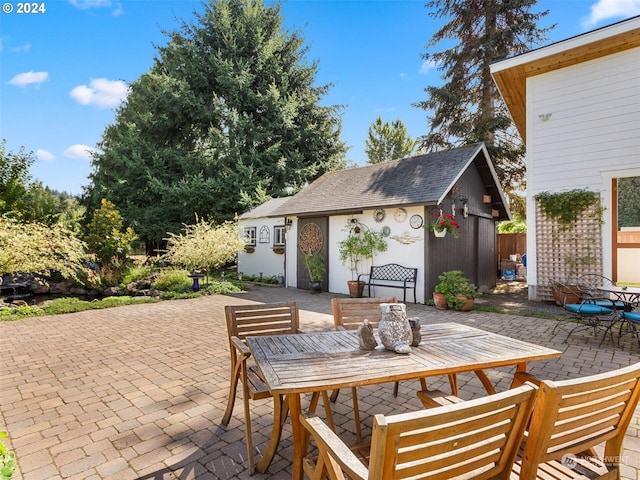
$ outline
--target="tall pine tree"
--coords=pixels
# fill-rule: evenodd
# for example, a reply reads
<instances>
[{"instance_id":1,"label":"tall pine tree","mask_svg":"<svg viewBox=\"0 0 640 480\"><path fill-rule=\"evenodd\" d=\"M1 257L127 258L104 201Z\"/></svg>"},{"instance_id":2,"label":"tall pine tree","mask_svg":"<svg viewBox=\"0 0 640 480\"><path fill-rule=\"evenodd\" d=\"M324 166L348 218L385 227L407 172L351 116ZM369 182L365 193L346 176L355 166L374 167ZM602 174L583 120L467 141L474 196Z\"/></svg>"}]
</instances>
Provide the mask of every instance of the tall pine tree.
<instances>
[{"instance_id":1,"label":"tall pine tree","mask_svg":"<svg viewBox=\"0 0 640 480\"><path fill-rule=\"evenodd\" d=\"M404 158L413 155L416 151L418 140L409 136L405 124L399 119L393 121L391 125L387 122L383 122L381 117L378 117L374 123L369 127L368 137L365 143L365 152L368 158L368 163L372 164L385 162L391 160Z\"/></svg>"},{"instance_id":2,"label":"tall pine tree","mask_svg":"<svg viewBox=\"0 0 640 480\"><path fill-rule=\"evenodd\" d=\"M511 199L512 212L525 218L524 203L517 196L524 190L526 183L525 176L524 147L513 126L509 115L490 74L490 63L527 51L546 40L546 34L551 28L537 28L537 22L549 12L532 13L531 10L538 0L429 0L426 5L431 16L437 19L446 19L447 23L435 33L426 46L426 52L422 56L425 62L435 65L442 74L443 84L425 88L429 99L413 104L429 112L429 133L421 139L421 144L428 152L482 141L486 143L504 189ZM441 51L433 51L440 44L446 46Z\"/></svg>"},{"instance_id":3,"label":"tall pine tree","mask_svg":"<svg viewBox=\"0 0 640 480\"><path fill-rule=\"evenodd\" d=\"M116 205L127 223L146 241L148 251L167 237L167 232L178 233L183 224L193 224L196 218L224 221L270 197L283 196L287 190L311 181L325 172L343 166L346 147L340 139L341 121L338 106L319 106L331 85L315 86L317 64L305 63L306 48L300 35L284 31L279 5L265 6L262 0L212 0L192 24L184 22L178 30L168 33L169 43L159 49L153 67L133 83L126 103L118 110L116 122L105 130L100 146L102 152L94 157L91 184L83 196L89 211L93 211L105 197Z\"/></svg>"}]
</instances>

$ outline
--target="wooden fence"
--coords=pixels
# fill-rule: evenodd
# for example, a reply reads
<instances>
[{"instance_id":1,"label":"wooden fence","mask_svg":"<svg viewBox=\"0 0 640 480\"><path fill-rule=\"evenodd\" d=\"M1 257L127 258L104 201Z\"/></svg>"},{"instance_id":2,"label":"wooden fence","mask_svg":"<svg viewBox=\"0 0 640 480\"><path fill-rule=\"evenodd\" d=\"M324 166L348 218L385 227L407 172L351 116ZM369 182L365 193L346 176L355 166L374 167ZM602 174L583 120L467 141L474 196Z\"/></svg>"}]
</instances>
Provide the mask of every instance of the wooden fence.
<instances>
[{"instance_id":1,"label":"wooden fence","mask_svg":"<svg viewBox=\"0 0 640 480\"><path fill-rule=\"evenodd\" d=\"M509 260L511 255L522 255L526 253L526 233L519 233L515 234L497 234L497 265L498 275L500 275L501 264L502 260Z\"/></svg>"}]
</instances>

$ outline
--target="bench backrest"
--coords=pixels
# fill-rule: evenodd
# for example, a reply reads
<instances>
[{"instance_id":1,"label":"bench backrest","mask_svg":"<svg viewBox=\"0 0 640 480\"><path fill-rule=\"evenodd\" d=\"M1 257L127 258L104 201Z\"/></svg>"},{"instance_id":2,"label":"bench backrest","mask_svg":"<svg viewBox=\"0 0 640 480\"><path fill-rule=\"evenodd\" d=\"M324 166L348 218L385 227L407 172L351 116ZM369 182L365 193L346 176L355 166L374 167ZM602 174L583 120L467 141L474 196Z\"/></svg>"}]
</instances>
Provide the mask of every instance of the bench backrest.
<instances>
[{"instance_id":1,"label":"bench backrest","mask_svg":"<svg viewBox=\"0 0 640 480\"><path fill-rule=\"evenodd\" d=\"M417 268L404 267L404 266L397 264L386 264L388 265L376 266L372 266L370 272L370 280L376 280L395 281L411 283L415 283L417 276Z\"/></svg>"},{"instance_id":2,"label":"bench backrest","mask_svg":"<svg viewBox=\"0 0 640 480\"><path fill-rule=\"evenodd\" d=\"M529 429L529 438L523 451L520 478L536 478L536 472L540 464L553 460L560 461L568 459L579 460L576 456L606 441L604 455L609 464L609 470L616 470L621 459L622 443L640 396L640 362L631 366L605 373L582 378L555 382L545 381L541 383L537 397L535 409ZM619 475L605 478L621 478Z\"/></svg>"},{"instance_id":3,"label":"bench backrest","mask_svg":"<svg viewBox=\"0 0 640 480\"><path fill-rule=\"evenodd\" d=\"M349 330L353 330L358 328L366 318L373 327L376 328L381 319L380 303L397 303L397 297L389 297L387 298L332 298L332 309L334 320L334 326L336 330L342 329Z\"/></svg>"}]
</instances>

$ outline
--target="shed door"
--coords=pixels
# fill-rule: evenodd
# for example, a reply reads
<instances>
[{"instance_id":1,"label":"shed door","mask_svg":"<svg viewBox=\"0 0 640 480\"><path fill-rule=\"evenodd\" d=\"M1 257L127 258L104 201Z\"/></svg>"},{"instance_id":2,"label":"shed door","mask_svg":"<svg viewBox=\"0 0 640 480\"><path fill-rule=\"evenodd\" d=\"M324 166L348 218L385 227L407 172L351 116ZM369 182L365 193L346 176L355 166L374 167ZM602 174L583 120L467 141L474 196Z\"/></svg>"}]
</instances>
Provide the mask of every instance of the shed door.
<instances>
[{"instance_id":1,"label":"shed door","mask_svg":"<svg viewBox=\"0 0 640 480\"><path fill-rule=\"evenodd\" d=\"M303 289L309 289L309 276L305 266L304 255L310 252L318 252L323 256L327 270L322 286L323 291L328 291L328 280L329 272L327 239L328 241L328 217L316 217L314 218L299 218L298 225L297 252L297 287Z\"/></svg>"}]
</instances>

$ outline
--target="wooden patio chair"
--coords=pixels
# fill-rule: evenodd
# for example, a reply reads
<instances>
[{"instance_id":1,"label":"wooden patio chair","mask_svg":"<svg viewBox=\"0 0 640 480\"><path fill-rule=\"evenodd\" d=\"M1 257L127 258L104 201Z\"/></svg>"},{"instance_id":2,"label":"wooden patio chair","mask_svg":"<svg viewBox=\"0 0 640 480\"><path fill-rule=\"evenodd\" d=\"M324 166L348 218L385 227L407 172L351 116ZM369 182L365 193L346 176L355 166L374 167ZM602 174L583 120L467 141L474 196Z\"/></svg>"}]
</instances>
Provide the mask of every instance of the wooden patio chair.
<instances>
[{"instance_id":1,"label":"wooden patio chair","mask_svg":"<svg viewBox=\"0 0 640 480\"><path fill-rule=\"evenodd\" d=\"M373 328L377 328L381 318L380 304L385 303L397 303L397 297L393 297L379 298L332 298L332 310L335 330L356 330L366 318ZM352 395L354 403L354 412L356 417L357 427L356 425L358 439L361 440L361 434L358 405L357 394L355 386L352 390ZM449 380L451 387L452 395L457 395L457 379L456 375L449 375ZM394 396L398 395L399 382L395 381L393 392ZM420 379L422 391L427 391L426 380ZM335 402L339 391L337 389L332 393L331 400Z\"/></svg>"},{"instance_id":2,"label":"wooden patio chair","mask_svg":"<svg viewBox=\"0 0 640 480\"><path fill-rule=\"evenodd\" d=\"M228 425L234 408L238 383L242 382L245 428L250 475L254 473L256 468L254 456L249 401L263 399L272 397L259 369L251 360L251 353L245 342L245 338L249 336L290 334L301 333L299 326L299 305L297 301L280 303L225 306L225 312L229 344L231 367L230 387L227 406L221 424ZM273 447L277 446L283 425L288 415L288 405L281 395L274 396L274 424L273 435L278 435L278 440L270 443ZM328 394L323 393L327 418L333 429L332 415L329 407ZM311 399L309 411L314 413L318 399L317 392ZM259 465L259 471L265 471L269 465ZM265 453L264 458L272 458L272 456Z\"/></svg>"},{"instance_id":3,"label":"wooden patio chair","mask_svg":"<svg viewBox=\"0 0 640 480\"><path fill-rule=\"evenodd\" d=\"M379 414L375 416L368 465L364 464L320 418L301 419L305 427L311 434L318 449L318 458L306 458L304 462L305 471L311 479L329 478L333 480L346 478L377 480L415 478L428 478L432 480L450 480L455 478L476 479L508 479L534 405L537 388L530 383L505 392L453 405L419 411L388 416Z\"/></svg>"},{"instance_id":4,"label":"wooden patio chair","mask_svg":"<svg viewBox=\"0 0 640 480\"><path fill-rule=\"evenodd\" d=\"M554 382L546 380L541 383L521 458L514 463L513 477L527 480L552 478L557 480L586 479L619 479L623 439L632 418L640 396L640 362L628 367L605 373L582 378ZM603 461L592 447L605 443Z\"/></svg>"}]
</instances>

